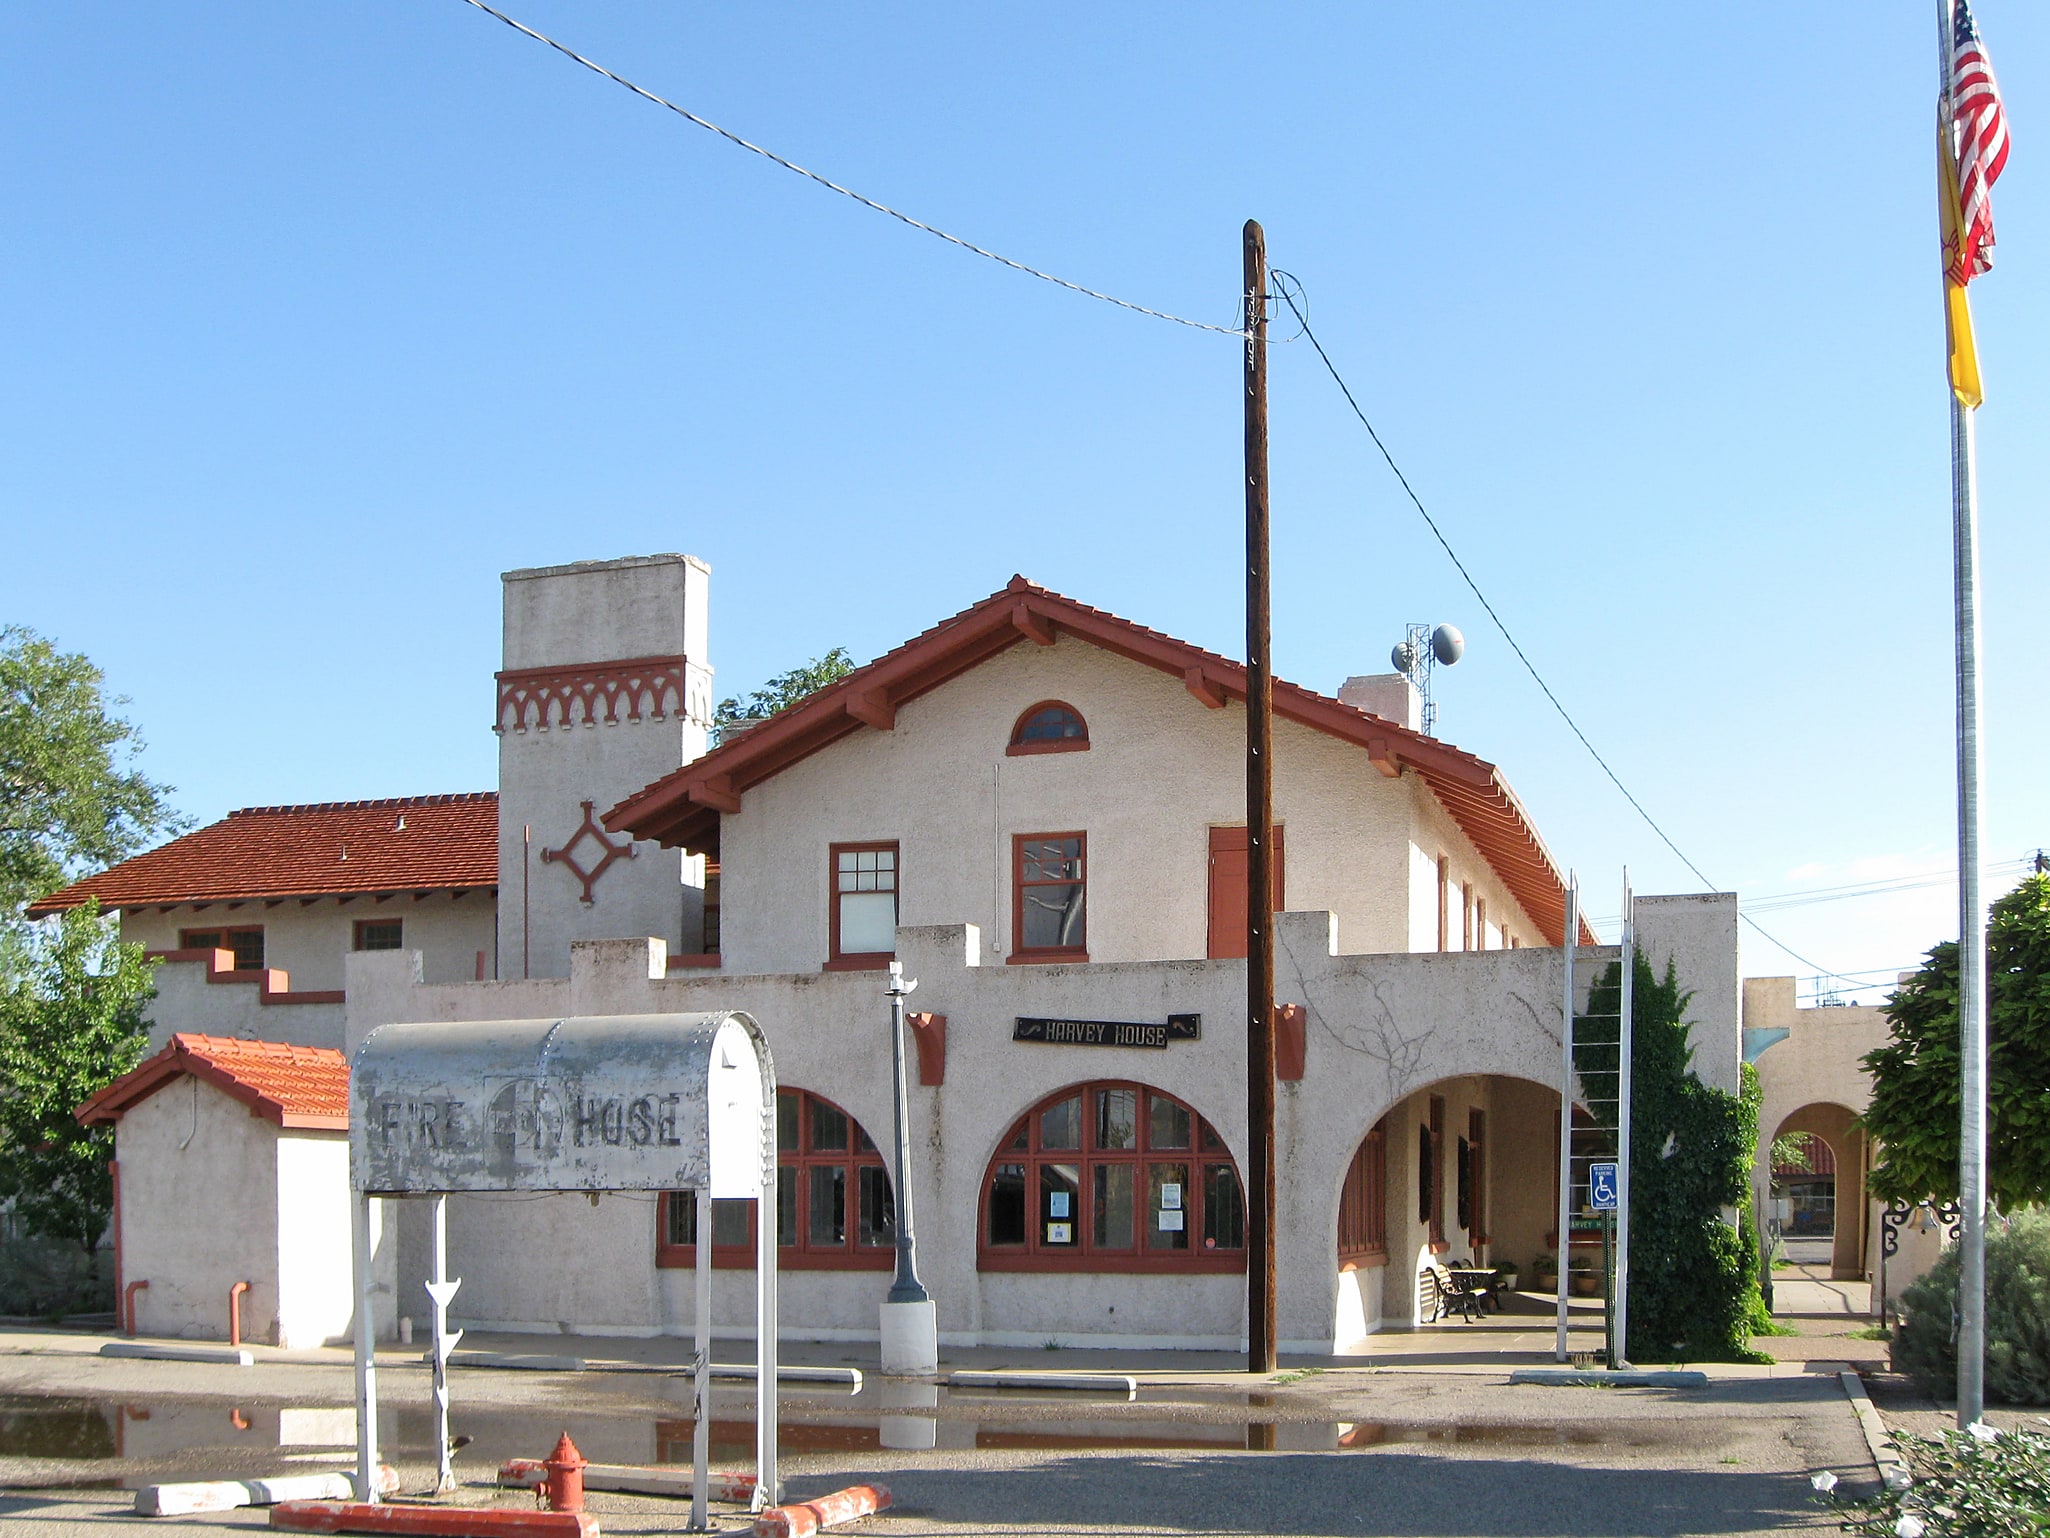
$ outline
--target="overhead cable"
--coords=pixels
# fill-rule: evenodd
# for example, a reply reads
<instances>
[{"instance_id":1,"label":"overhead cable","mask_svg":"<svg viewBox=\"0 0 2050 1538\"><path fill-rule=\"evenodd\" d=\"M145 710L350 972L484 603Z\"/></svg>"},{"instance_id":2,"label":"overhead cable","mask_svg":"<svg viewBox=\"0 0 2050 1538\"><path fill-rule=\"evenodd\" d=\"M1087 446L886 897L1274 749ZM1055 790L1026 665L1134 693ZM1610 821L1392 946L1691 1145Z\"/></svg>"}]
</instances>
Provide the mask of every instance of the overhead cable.
<instances>
[{"instance_id":1,"label":"overhead cable","mask_svg":"<svg viewBox=\"0 0 2050 1538\"><path fill-rule=\"evenodd\" d=\"M1467 586L1552 706L1618 791L1680 862L1711 891L1721 889L1685 854L1632 793L1584 733L1525 652L1455 551L1391 454L1313 329L1289 287L1292 283L1299 292L1301 284L1289 274L1279 274L1289 282L1276 284L1275 291L1294 314L1303 337L1308 340L1403 490ZM1820 974L1834 975L1786 945L1744 913L1740 902L1739 915L1760 935L1791 957Z\"/></svg>"},{"instance_id":2,"label":"overhead cable","mask_svg":"<svg viewBox=\"0 0 2050 1538\"><path fill-rule=\"evenodd\" d=\"M1241 338L1247 333L1236 327L1215 325L1144 306L1063 278L1008 257L932 225L823 176L694 113L679 104L646 89L480 0L463 1L523 34L555 50L576 63L737 146L874 211L1003 266L1070 291L1129 311L1203 331Z\"/></svg>"}]
</instances>

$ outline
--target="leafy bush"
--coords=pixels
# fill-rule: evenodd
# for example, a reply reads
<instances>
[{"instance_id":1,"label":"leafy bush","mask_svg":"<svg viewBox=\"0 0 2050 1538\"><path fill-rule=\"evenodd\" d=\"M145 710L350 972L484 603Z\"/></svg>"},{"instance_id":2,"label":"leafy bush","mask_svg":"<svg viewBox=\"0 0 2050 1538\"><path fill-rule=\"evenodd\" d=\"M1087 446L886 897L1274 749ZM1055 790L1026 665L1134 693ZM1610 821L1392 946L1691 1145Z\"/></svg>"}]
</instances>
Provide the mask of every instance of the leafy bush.
<instances>
[{"instance_id":1,"label":"leafy bush","mask_svg":"<svg viewBox=\"0 0 2050 1538\"><path fill-rule=\"evenodd\" d=\"M1632 1040L1631 1258L1627 1358L1639 1362L1771 1360L1751 1347L1750 1338L1771 1324L1758 1292L1758 1246L1749 1231L1750 1173L1756 1152L1759 1093L1755 1074L1746 1065L1741 1094L1706 1085L1692 1069L1691 1027L1684 1017L1692 995L1681 989L1671 964L1660 977L1639 952L1634 957ZM1582 1086L1595 1104L1614 1100L1620 1065L1620 965L1610 965L1591 991L1587 1013L1574 1025ZM1737 1214L1737 1227L1723 1219L1729 1209Z\"/></svg>"},{"instance_id":2,"label":"leafy bush","mask_svg":"<svg viewBox=\"0 0 2050 1538\"><path fill-rule=\"evenodd\" d=\"M1833 1475L1816 1475L1815 1482L1837 1514L1844 1531L1876 1538L2039 1538L2050 1526L2050 1437L2019 1430L1997 1431L1982 1423L1968 1432L1952 1430L1935 1439L1897 1433L1892 1439L1911 1469L1912 1482L1861 1501L1835 1494Z\"/></svg>"},{"instance_id":3,"label":"leafy bush","mask_svg":"<svg viewBox=\"0 0 2050 1538\"><path fill-rule=\"evenodd\" d=\"M47 1318L79 1313L107 1312L113 1308L113 1282L109 1267L99 1265L75 1243L23 1234L0 1240L0 1316Z\"/></svg>"},{"instance_id":4,"label":"leafy bush","mask_svg":"<svg viewBox=\"0 0 2050 1538\"><path fill-rule=\"evenodd\" d=\"M1985 1390L1990 1399L2010 1404L2050 1404L2050 1212L2035 1207L1989 1225L1986 1239L1985 1346ZM1959 1283L1959 1254L1954 1245L1902 1297L1905 1321L1894 1351L1895 1367L1913 1377L1926 1392L1947 1397L1955 1389L1957 1366L1954 1332Z\"/></svg>"}]
</instances>

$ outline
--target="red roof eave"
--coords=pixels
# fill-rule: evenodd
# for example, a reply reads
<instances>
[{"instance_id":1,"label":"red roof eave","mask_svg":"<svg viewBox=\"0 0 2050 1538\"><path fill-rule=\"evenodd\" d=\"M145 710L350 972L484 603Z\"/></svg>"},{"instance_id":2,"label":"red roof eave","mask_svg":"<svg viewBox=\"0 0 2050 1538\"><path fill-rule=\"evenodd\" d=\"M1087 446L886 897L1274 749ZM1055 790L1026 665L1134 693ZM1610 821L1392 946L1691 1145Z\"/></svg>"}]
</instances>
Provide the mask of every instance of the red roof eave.
<instances>
[{"instance_id":1,"label":"red roof eave","mask_svg":"<svg viewBox=\"0 0 2050 1538\"><path fill-rule=\"evenodd\" d=\"M716 840L718 815L738 810L744 791L866 725L889 719L895 709L1016 644L1050 644L1061 629L1103 649L1183 678L1191 693L1207 703L1246 698L1245 665L1039 587L1020 576L1000 591L620 802L603 816L608 828L675 846L705 850ZM1565 889L1561 875L1518 800L1490 763L1424 734L1278 679L1272 691L1276 715L1365 748L1394 772L1408 767L1424 780L1552 944L1563 941Z\"/></svg>"},{"instance_id":2,"label":"red roof eave","mask_svg":"<svg viewBox=\"0 0 2050 1538\"><path fill-rule=\"evenodd\" d=\"M344 1055L330 1049L295 1048L283 1044L220 1039L180 1032L159 1052L88 1098L73 1114L86 1125L110 1125L176 1078L190 1074L250 1107L252 1113L285 1129L348 1131L346 1105L348 1070ZM255 1069L283 1069L302 1081L290 1102L236 1074L232 1062L215 1061L216 1057L245 1057ZM302 1082L309 1078L317 1081L310 1090Z\"/></svg>"}]
</instances>

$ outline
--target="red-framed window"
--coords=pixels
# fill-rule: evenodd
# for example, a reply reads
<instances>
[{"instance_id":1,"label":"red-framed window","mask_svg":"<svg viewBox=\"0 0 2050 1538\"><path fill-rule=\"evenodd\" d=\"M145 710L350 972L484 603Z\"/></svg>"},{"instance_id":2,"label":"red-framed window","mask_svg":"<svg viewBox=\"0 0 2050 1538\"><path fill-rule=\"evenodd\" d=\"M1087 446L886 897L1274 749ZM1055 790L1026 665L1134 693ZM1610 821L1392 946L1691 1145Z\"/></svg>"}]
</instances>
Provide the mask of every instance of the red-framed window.
<instances>
[{"instance_id":1,"label":"red-framed window","mask_svg":"<svg viewBox=\"0 0 2050 1538\"><path fill-rule=\"evenodd\" d=\"M1086 961L1086 885L1087 835L1081 832L1014 835L1013 944L1010 961Z\"/></svg>"},{"instance_id":2,"label":"red-framed window","mask_svg":"<svg viewBox=\"0 0 2050 1538\"><path fill-rule=\"evenodd\" d=\"M260 925L181 930L179 948L187 950L205 950L224 949L233 952L235 970L262 970L265 965L264 929Z\"/></svg>"},{"instance_id":3,"label":"red-framed window","mask_svg":"<svg viewBox=\"0 0 2050 1538\"><path fill-rule=\"evenodd\" d=\"M895 954L900 868L898 844L890 842L832 844L829 851L829 872L832 885L829 915L830 948L827 970L881 969Z\"/></svg>"},{"instance_id":4,"label":"red-framed window","mask_svg":"<svg viewBox=\"0 0 2050 1538\"><path fill-rule=\"evenodd\" d=\"M1006 752L1011 756L1058 752L1087 751L1090 745L1086 722L1076 709L1062 701L1048 700L1029 707L1016 721Z\"/></svg>"},{"instance_id":5,"label":"red-framed window","mask_svg":"<svg viewBox=\"0 0 2050 1538\"><path fill-rule=\"evenodd\" d=\"M787 1269L889 1269L894 1263L894 1194L880 1150L855 1118L826 1098L800 1089L778 1090L778 1167L777 1228L780 1267ZM713 1265L720 1268L753 1269L757 1201L724 1198L712 1203ZM695 1265L697 1240L696 1199L692 1193L665 1193L658 1207L657 1264L663 1268Z\"/></svg>"},{"instance_id":6,"label":"red-framed window","mask_svg":"<svg viewBox=\"0 0 2050 1538\"><path fill-rule=\"evenodd\" d=\"M1437 861L1437 893L1438 897L1437 926L1437 950L1445 953L1449 948L1450 924L1449 910L1450 898L1450 881L1449 858L1441 853Z\"/></svg>"},{"instance_id":7,"label":"red-framed window","mask_svg":"<svg viewBox=\"0 0 2050 1538\"><path fill-rule=\"evenodd\" d=\"M358 951L386 951L403 949L403 919L362 919L355 921L353 928L353 948Z\"/></svg>"},{"instance_id":8,"label":"red-framed window","mask_svg":"<svg viewBox=\"0 0 2050 1538\"><path fill-rule=\"evenodd\" d=\"M1489 1242L1486 1219L1487 1209L1487 1189L1485 1112L1477 1108L1469 1108L1467 1136L1462 1140L1459 1203L1459 1226L1467 1231L1469 1243L1476 1253Z\"/></svg>"},{"instance_id":9,"label":"red-framed window","mask_svg":"<svg viewBox=\"0 0 2050 1538\"><path fill-rule=\"evenodd\" d=\"M1370 1130L1356 1151L1342 1186L1337 1241L1340 1270L1384 1264L1387 1257L1386 1220L1386 1133L1385 1118Z\"/></svg>"},{"instance_id":10,"label":"red-framed window","mask_svg":"<svg viewBox=\"0 0 2050 1538\"><path fill-rule=\"evenodd\" d=\"M1233 1158L1212 1126L1177 1098L1136 1083L1108 1081L1070 1087L1039 1103L1013 1126L990 1163L983 1186L977 1260L984 1271L1047 1271L1236 1272L1244 1270L1245 1216L1243 1190Z\"/></svg>"}]
</instances>

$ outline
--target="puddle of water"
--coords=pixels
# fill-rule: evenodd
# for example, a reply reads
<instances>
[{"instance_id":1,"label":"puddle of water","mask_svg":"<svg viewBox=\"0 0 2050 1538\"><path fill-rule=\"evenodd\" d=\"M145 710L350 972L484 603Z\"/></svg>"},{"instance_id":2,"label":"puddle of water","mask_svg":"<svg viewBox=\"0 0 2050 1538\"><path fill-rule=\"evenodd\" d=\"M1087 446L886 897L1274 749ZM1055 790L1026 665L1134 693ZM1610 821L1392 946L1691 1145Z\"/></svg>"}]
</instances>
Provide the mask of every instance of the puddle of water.
<instances>
[{"instance_id":1,"label":"puddle of water","mask_svg":"<svg viewBox=\"0 0 2050 1538\"><path fill-rule=\"evenodd\" d=\"M1645 1429L1522 1423L1327 1422L1177 1419L1100 1414L1005 1417L937 1414L943 1394L914 1406L869 1405L862 1415L833 1414L823 1399L816 1417L782 1420L779 1445L792 1456L863 1454L889 1449L1061 1451L1362 1451L1397 1445L1544 1447L1657 1445ZM346 1411L235 1407L193 1402L141 1404L0 1394L0 1457L75 1463L112 1461L195 1469L257 1461L283 1466L347 1460L346 1446L323 1454L308 1445L352 1430ZM509 1456L541 1456L565 1426L592 1462L688 1464L693 1457L691 1420L458 1406L454 1423L477 1439L462 1459L463 1473L478 1478ZM381 1446L394 1461L423 1462L431 1457L432 1419L426 1410L407 1407L382 1419ZM744 1465L753 1459L754 1429L743 1404L732 1418L714 1419L710 1429L711 1458L720 1465ZM1048 1401L1017 1407L1045 1412Z\"/></svg>"}]
</instances>

